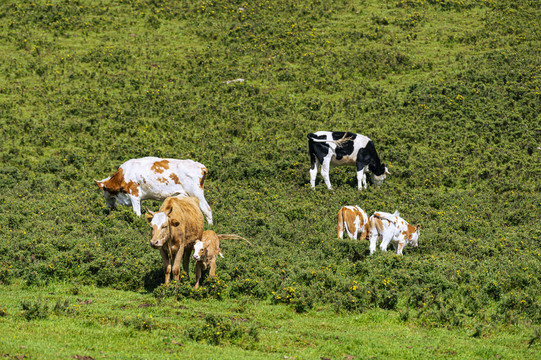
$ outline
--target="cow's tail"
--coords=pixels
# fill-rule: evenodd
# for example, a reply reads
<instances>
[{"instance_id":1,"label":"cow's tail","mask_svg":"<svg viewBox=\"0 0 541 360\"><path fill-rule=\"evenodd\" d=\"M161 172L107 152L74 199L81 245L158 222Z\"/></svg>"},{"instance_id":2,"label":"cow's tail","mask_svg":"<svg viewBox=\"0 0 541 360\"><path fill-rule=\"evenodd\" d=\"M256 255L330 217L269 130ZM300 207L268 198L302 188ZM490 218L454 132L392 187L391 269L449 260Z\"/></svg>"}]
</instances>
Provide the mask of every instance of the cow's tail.
<instances>
[{"instance_id":1,"label":"cow's tail","mask_svg":"<svg viewBox=\"0 0 541 360\"><path fill-rule=\"evenodd\" d=\"M220 234L218 235L217 235L220 240L242 240L246 241L249 245L253 245L251 242L244 238L238 235L234 234Z\"/></svg>"},{"instance_id":2,"label":"cow's tail","mask_svg":"<svg viewBox=\"0 0 541 360\"><path fill-rule=\"evenodd\" d=\"M337 235L339 239L341 239L343 238L344 228L345 226L344 222L343 213L344 209L342 208L341 208L338 213L337 228Z\"/></svg>"},{"instance_id":3,"label":"cow's tail","mask_svg":"<svg viewBox=\"0 0 541 360\"><path fill-rule=\"evenodd\" d=\"M376 231L376 233L380 233L383 231L383 227L382 220L386 220L389 221L389 220L383 217L381 217L379 213L375 213L369 219L371 231Z\"/></svg>"}]
</instances>

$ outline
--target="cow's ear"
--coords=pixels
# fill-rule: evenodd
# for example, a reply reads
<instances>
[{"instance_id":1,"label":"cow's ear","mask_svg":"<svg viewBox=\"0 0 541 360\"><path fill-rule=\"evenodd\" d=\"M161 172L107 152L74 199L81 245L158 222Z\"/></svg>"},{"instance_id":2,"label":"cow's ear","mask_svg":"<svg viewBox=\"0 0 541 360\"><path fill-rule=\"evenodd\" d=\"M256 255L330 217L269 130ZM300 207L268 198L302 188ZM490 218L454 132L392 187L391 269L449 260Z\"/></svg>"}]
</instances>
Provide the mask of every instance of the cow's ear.
<instances>
[{"instance_id":1,"label":"cow's ear","mask_svg":"<svg viewBox=\"0 0 541 360\"><path fill-rule=\"evenodd\" d=\"M170 224L172 225L170 226L176 227L180 225L180 222L179 221L175 219L171 219Z\"/></svg>"},{"instance_id":2,"label":"cow's ear","mask_svg":"<svg viewBox=\"0 0 541 360\"><path fill-rule=\"evenodd\" d=\"M96 184L100 190L104 188L103 182L95 180L94 180Z\"/></svg>"},{"instance_id":3,"label":"cow's ear","mask_svg":"<svg viewBox=\"0 0 541 360\"><path fill-rule=\"evenodd\" d=\"M154 216L153 214L149 213L145 213L145 217L148 222L150 223L152 220Z\"/></svg>"},{"instance_id":4,"label":"cow's ear","mask_svg":"<svg viewBox=\"0 0 541 360\"><path fill-rule=\"evenodd\" d=\"M419 224L417 224L416 228L416 232L419 232L421 225Z\"/></svg>"}]
</instances>

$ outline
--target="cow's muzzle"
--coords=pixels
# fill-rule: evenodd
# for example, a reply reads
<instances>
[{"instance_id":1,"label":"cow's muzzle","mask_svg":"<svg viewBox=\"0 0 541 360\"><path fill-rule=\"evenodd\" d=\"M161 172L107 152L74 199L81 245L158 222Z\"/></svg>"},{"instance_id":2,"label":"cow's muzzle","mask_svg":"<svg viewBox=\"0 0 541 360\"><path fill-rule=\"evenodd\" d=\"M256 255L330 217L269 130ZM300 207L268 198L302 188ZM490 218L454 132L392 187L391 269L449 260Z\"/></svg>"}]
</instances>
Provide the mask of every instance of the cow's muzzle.
<instances>
[{"instance_id":1,"label":"cow's muzzle","mask_svg":"<svg viewBox=\"0 0 541 360\"><path fill-rule=\"evenodd\" d=\"M161 248L162 246L158 240L154 241L150 240L149 243L149 244L152 248L157 249Z\"/></svg>"}]
</instances>

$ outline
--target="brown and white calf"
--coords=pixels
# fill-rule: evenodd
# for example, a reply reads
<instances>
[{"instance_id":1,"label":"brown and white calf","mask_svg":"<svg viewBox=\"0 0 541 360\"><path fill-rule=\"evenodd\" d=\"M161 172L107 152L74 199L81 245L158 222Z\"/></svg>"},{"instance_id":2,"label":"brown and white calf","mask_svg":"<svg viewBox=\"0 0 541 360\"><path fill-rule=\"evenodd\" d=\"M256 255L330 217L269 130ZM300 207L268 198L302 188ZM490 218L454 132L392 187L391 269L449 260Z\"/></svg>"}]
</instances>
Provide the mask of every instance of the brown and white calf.
<instances>
[{"instance_id":1,"label":"brown and white calf","mask_svg":"<svg viewBox=\"0 0 541 360\"><path fill-rule=\"evenodd\" d=\"M201 276L203 271L210 267L209 276L214 277L216 273L216 260L219 256L223 258L220 248L220 240L231 239L241 239L251 244L249 241L235 234L217 234L211 230L207 230L203 232L201 240L197 240L194 246L194 253L193 258L195 259L196 273L196 277L195 288L198 288Z\"/></svg>"},{"instance_id":2,"label":"brown and white calf","mask_svg":"<svg viewBox=\"0 0 541 360\"><path fill-rule=\"evenodd\" d=\"M368 217L365 211L358 206L344 206L338 211L337 234L339 239L343 238L344 230L350 239L356 239L360 234L360 240L363 240L367 238L370 226Z\"/></svg>"},{"instance_id":3,"label":"brown and white calf","mask_svg":"<svg viewBox=\"0 0 541 360\"><path fill-rule=\"evenodd\" d=\"M185 197L181 198L173 197L165 198L165 200L158 212L152 212L147 209L146 218L152 228L151 240L148 242L152 248L159 249L162 257L165 274L165 284L169 283L171 271L173 272L174 280L179 280L181 258L183 265L183 269L187 273L189 279L189 264L191 252L197 239L201 239L203 234L204 226L204 219L199 207L199 202L197 198L191 197Z\"/></svg>"},{"instance_id":4,"label":"brown and white calf","mask_svg":"<svg viewBox=\"0 0 541 360\"><path fill-rule=\"evenodd\" d=\"M193 196L199 199L199 205L209 224L212 224L212 212L204 196L204 182L208 172L206 167L200 163L190 160L167 159L154 157L147 157L128 160L120 166L113 176L100 181L96 181L97 186L102 190L108 207L113 208L118 204L127 206L131 205L135 213L139 216L141 215L141 201L146 199L159 200L175 196Z\"/></svg>"},{"instance_id":5,"label":"brown and white calf","mask_svg":"<svg viewBox=\"0 0 541 360\"><path fill-rule=\"evenodd\" d=\"M406 245L409 244L417 248L418 244L418 240L420 233L420 227L419 223L416 227L411 225L401 218L399 212L396 210L394 214L383 212L376 212L369 218L370 226L370 233L369 237L370 243L370 253L373 254L376 250L376 243L378 239L381 239L380 247L382 251L386 251L389 243L392 243L396 250L398 255L403 255L402 252Z\"/></svg>"}]
</instances>

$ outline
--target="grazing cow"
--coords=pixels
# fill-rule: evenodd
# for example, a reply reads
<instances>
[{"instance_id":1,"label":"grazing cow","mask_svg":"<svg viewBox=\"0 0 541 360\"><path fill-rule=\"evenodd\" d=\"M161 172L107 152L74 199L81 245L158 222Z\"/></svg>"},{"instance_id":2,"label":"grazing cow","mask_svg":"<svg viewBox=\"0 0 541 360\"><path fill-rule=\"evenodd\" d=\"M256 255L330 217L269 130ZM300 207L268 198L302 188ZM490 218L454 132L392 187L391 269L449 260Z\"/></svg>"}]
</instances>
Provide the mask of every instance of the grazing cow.
<instances>
[{"instance_id":1,"label":"grazing cow","mask_svg":"<svg viewBox=\"0 0 541 360\"><path fill-rule=\"evenodd\" d=\"M339 210L338 214L337 231L339 240L343 238L344 230L345 230L350 239L356 239L360 233L360 240L365 240L369 232L369 220L367 215L365 211L358 206L344 206Z\"/></svg>"},{"instance_id":2,"label":"grazing cow","mask_svg":"<svg viewBox=\"0 0 541 360\"><path fill-rule=\"evenodd\" d=\"M244 240L251 245L249 241L235 234L217 234L211 230L207 230L203 232L201 240L197 240L194 246L194 254L193 256L196 262L196 279L195 288L198 288L202 272L210 266L210 271L209 276L214 277L215 276L216 266L216 260L218 256L223 257L219 245L220 240L233 239L239 239Z\"/></svg>"},{"instance_id":3,"label":"grazing cow","mask_svg":"<svg viewBox=\"0 0 541 360\"><path fill-rule=\"evenodd\" d=\"M172 269L174 280L179 280L180 268L180 263L182 258L184 271L189 275L189 263L191 252L197 239L201 239L204 228L204 219L199 207L199 202L197 198L193 197L167 197L158 212L152 212L147 209L146 218L152 228L151 240L149 242L150 246L159 250L163 260L163 264L165 272L165 284L169 283L170 275Z\"/></svg>"},{"instance_id":4,"label":"grazing cow","mask_svg":"<svg viewBox=\"0 0 541 360\"><path fill-rule=\"evenodd\" d=\"M146 157L138 159L131 159L122 164L113 176L96 182L99 188L103 190L104 196L108 207L113 208L118 204L127 206L131 205L135 213L139 216L141 215L141 201L146 199L159 200L174 196L193 196L199 199L200 207L209 224L213 224L211 209L204 197L204 182L208 171L205 166L192 160L165 159L154 157Z\"/></svg>"},{"instance_id":5,"label":"grazing cow","mask_svg":"<svg viewBox=\"0 0 541 360\"><path fill-rule=\"evenodd\" d=\"M332 189L329 177L329 170L331 165L337 166L348 165L356 165L357 173L358 189L367 188L366 177L365 172L369 170L372 174L372 182L378 185L381 185L389 172L385 166L380 160L377 154L374 144L371 139L363 135L347 132L340 132L321 131L308 134L310 159L311 159L310 178L311 187L315 189L315 183L319 163L321 166L321 174L328 189Z\"/></svg>"},{"instance_id":6,"label":"grazing cow","mask_svg":"<svg viewBox=\"0 0 541 360\"><path fill-rule=\"evenodd\" d=\"M411 243L412 246L417 247L420 233L420 225L414 227L401 218L399 212L397 211L393 214L382 212L376 212L369 218L370 226L370 233L369 237L370 241L370 253L373 254L376 250L376 243L379 238L382 238L380 246L382 251L386 251L389 243L392 242L397 252L397 255L403 255L402 252L405 246Z\"/></svg>"}]
</instances>

